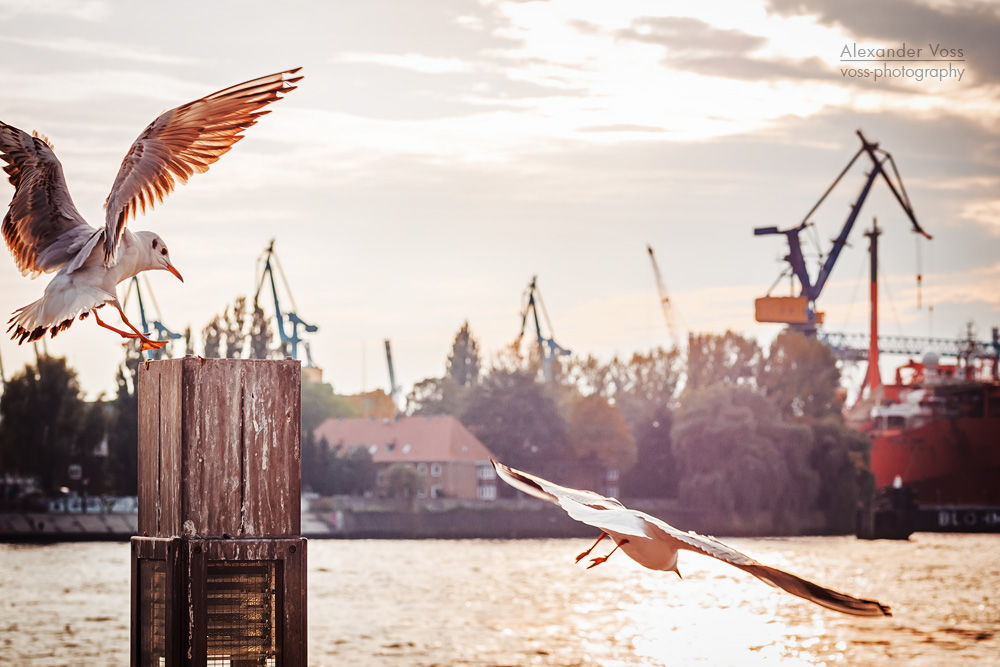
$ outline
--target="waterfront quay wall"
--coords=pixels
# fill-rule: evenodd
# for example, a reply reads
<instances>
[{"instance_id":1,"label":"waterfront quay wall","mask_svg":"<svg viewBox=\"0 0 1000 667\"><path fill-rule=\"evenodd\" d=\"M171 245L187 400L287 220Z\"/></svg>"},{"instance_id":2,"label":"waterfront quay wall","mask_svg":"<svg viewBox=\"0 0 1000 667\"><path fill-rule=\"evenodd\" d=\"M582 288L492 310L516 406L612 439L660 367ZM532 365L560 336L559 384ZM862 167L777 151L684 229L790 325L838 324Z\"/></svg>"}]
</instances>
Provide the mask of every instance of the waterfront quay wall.
<instances>
[{"instance_id":1,"label":"waterfront quay wall","mask_svg":"<svg viewBox=\"0 0 1000 667\"><path fill-rule=\"evenodd\" d=\"M302 535L314 539L465 539L482 538L505 539L532 538L594 537L597 529L573 520L559 507L540 501L465 501L443 500L409 502L353 500L315 503L320 507L302 513ZM137 534L137 515L133 513L102 513L80 514L40 513L0 513L0 542L41 542L103 540L126 540ZM632 504L680 528L709 532L711 527L697 513L680 509L675 502L658 500Z\"/></svg>"}]
</instances>

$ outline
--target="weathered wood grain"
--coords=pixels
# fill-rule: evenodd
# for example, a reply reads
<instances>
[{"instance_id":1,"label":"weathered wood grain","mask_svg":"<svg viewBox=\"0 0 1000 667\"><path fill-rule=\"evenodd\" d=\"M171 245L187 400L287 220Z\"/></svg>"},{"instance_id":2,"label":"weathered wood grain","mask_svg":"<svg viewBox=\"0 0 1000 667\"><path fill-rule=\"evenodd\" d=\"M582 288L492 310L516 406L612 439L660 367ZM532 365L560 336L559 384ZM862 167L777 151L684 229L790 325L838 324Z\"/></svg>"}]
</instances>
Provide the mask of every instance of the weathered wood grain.
<instances>
[{"instance_id":1,"label":"weathered wood grain","mask_svg":"<svg viewBox=\"0 0 1000 667\"><path fill-rule=\"evenodd\" d=\"M208 537L280 537L300 534L300 365L296 360L270 361L187 358L143 363L139 376L139 535L162 537L181 535Z\"/></svg>"}]
</instances>

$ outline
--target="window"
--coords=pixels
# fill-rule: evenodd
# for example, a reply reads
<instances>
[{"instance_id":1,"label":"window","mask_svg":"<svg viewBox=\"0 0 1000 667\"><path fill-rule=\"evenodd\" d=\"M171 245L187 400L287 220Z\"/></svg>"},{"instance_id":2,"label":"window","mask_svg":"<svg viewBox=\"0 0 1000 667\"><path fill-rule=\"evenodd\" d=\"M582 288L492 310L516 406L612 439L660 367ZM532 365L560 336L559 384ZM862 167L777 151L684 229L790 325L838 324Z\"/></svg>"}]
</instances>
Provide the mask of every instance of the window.
<instances>
[{"instance_id":1,"label":"window","mask_svg":"<svg viewBox=\"0 0 1000 667\"><path fill-rule=\"evenodd\" d=\"M430 466L430 473L432 477L441 477L442 467L440 463L432 463Z\"/></svg>"},{"instance_id":2,"label":"window","mask_svg":"<svg viewBox=\"0 0 1000 667\"><path fill-rule=\"evenodd\" d=\"M496 500L496 487L491 485L482 485L477 487L477 497L482 500Z\"/></svg>"},{"instance_id":3,"label":"window","mask_svg":"<svg viewBox=\"0 0 1000 667\"><path fill-rule=\"evenodd\" d=\"M616 485L610 485L606 487L606 495L614 499L619 493L619 487Z\"/></svg>"},{"instance_id":4,"label":"window","mask_svg":"<svg viewBox=\"0 0 1000 667\"><path fill-rule=\"evenodd\" d=\"M390 443L386 445L386 453L392 453L395 451L395 447L396 447L395 443Z\"/></svg>"},{"instance_id":5,"label":"window","mask_svg":"<svg viewBox=\"0 0 1000 667\"><path fill-rule=\"evenodd\" d=\"M417 472L422 475L426 475L428 471L428 467L426 463L421 462L417 464Z\"/></svg>"},{"instance_id":6,"label":"window","mask_svg":"<svg viewBox=\"0 0 1000 667\"><path fill-rule=\"evenodd\" d=\"M477 465L477 478L481 480L492 480L496 478L496 472L494 468L491 464Z\"/></svg>"},{"instance_id":7,"label":"window","mask_svg":"<svg viewBox=\"0 0 1000 667\"><path fill-rule=\"evenodd\" d=\"M378 445L376 444L372 444L369 448L369 453L373 456L375 455L378 449Z\"/></svg>"},{"instance_id":8,"label":"window","mask_svg":"<svg viewBox=\"0 0 1000 667\"><path fill-rule=\"evenodd\" d=\"M432 485L430 489L430 497L433 499L439 498L441 494L441 487L438 485Z\"/></svg>"},{"instance_id":9,"label":"window","mask_svg":"<svg viewBox=\"0 0 1000 667\"><path fill-rule=\"evenodd\" d=\"M411 451L412 447L411 443L405 443L403 446L401 451L404 455L409 453Z\"/></svg>"},{"instance_id":10,"label":"window","mask_svg":"<svg viewBox=\"0 0 1000 667\"><path fill-rule=\"evenodd\" d=\"M618 468L608 468L606 471L606 481L613 482L618 480L620 476L620 472Z\"/></svg>"}]
</instances>

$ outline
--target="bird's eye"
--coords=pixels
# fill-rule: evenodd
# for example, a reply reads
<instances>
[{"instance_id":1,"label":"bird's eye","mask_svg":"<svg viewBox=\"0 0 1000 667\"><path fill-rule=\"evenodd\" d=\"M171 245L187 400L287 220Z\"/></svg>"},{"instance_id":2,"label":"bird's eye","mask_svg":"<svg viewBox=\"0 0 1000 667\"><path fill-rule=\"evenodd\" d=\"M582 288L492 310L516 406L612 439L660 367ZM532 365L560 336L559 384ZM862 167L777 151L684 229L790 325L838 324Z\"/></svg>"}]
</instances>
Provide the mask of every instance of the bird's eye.
<instances>
[{"instance_id":1,"label":"bird's eye","mask_svg":"<svg viewBox=\"0 0 1000 667\"><path fill-rule=\"evenodd\" d=\"M160 251L162 253L160 254L165 256L167 254L167 250L168 249L164 248Z\"/></svg>"}]
</instances>

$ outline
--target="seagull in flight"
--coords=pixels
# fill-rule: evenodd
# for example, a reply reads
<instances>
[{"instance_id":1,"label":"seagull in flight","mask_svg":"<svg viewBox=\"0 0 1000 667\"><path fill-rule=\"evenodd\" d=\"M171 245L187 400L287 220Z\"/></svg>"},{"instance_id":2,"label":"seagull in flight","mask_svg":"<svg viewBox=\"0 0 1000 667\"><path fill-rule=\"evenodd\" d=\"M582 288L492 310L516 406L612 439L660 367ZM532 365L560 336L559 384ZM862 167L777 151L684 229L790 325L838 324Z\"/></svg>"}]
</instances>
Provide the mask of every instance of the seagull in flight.
<instances>
[{"instance_id":1,"label":"seagull in flight","mask_svg":"<svg viewBox=\"0 0 1000 667\"><path fill-rule=\"evenodd\" d=\"M602 533L591 547L576 557L577 562L589 555L605 537L610 537L616 545L607 555L593 558L588 569L606 561L611 554L620 549L640 565L653 570L673 571L678 574L678 551L684 549L715 558L745 571L768 584L832 610L858 616L891 616L890 608L876 601L861 599L829 589L785 571L762 564L713 538L679 530L652 516L626 507L618 501L587 490L579 490L560 486L538 477L511 468L491 459L499 477L515 488L529 495L559 505L574 519L600 529Z\"/></svg>"},{"instance_id":2,"label":"seagull in flight","mask_svg":"<svg viewBox=\"0 0 1000 667\"><path fill-rule=\"evenodd\" d=\"M229 87L163 113L138 136L125 157L105 203L105 225L96 228L87 223L72 202L61 166L47 138L34 131L31 135L0 121L0 158L15 192L2 223L2 235L21 273L35 279L41 273L56 273L40 299L13 312L8 331L19 344L38 340L48 332L52 337L93 312L97 324L129 339L139 339L143 350L161 348L167 341L154 341L128 321L117 296L117 285L145 270L166 269L183 282L161 237L149 231L131 232L127 227L129 218L163 200L174 188L177 181L186 182L195 172L202 173L243 137L243 132L269 111L262 108L288 94L301 78L298 67ZM102 321L97 310L110 303L130 331L121 330Z\"/></svg>"}]
</instances>

